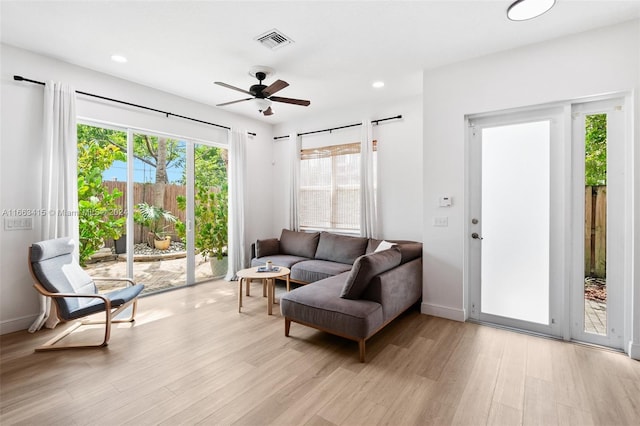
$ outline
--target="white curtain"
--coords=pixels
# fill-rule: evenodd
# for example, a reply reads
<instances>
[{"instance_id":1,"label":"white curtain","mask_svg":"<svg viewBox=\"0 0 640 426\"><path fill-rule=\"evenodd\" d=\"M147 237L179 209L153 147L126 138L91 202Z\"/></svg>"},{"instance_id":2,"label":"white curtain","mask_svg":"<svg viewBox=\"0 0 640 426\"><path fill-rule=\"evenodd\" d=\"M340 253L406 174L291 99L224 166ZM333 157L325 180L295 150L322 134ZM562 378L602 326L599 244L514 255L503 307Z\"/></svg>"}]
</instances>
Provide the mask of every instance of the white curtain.
<instances>
[{"instance_id":1,"label":"white curtain","mask_svg":"<svg viewBox=\"0 0 640 426\"><path fill-rule=\"evenodd\" d=\"M378 219L377 221L376 185L375 178L377 175L375 168L373 145L372 124L370 120L363 120L361 132L361 159L360 163L361 171L360 175L361 183L360 199L361 225L361 236L369 238L377 238Z\"/></svg>"},{"instance_id":2,"label":"white curtain","mask_svg":"<svg viewBox=\"0 0 640 426\"><path fill-rule=\"evenodd\" d=\"M71 86L49 81L45 83L44 96L42 163L42 208L47 213L42 217L41 228L41 240L63 237L71 237L75 243L75 257L78 258L79 229L78 225L77 170L77 140L75 90ZM39 315L28 330L34 332L44 327L53 328L59 322L50 298L41 295L41 309Z\"/></svg>"},{"instance_id":3,"label":"white curtain","mask_svg":"<svg viewBox=\"0 0 640 426\"><path fill-rule=\"evenodd\" d=\"M237 279L236 272L246 267L247 262L245 248L245 218L244 209L245 203L246 169L246 154L247 132L234 130L232 129L229 133L229 174L228 179L229 190L228 243L228 270L225 279L229 281Z\"/></svg>"},{"instance_id":4,"label":"white curtain","mask_svg":"<svg viewBox=\"0 0 640 426\"><path fill-rule=\"evenodd\" d=\"M295 133L291 133L288 140L289 166L290 173L289 186L289 230L299 231L298 208L299 180L300 170L300 161L301 141L299 136Z\"/></svg>"}]
</instances>

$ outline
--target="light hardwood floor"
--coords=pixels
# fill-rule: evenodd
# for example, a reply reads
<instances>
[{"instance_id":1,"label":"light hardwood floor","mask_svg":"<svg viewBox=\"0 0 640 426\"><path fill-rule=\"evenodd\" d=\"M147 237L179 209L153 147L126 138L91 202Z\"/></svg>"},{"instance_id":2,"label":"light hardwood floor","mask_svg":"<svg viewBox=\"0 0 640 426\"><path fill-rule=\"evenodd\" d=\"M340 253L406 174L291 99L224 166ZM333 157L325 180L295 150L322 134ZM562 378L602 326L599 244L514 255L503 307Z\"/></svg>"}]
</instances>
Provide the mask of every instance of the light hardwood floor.
<instances>
[{"instance_id":1,"label":"light hardwood floor","mask_svg":"<svg viewBox=\"0 0 640 426\"><path fill-rule=\"evenodd\" d=\"M366 365L358 362L358 344L292 323L291 338L284 337L284 322L275 308L273 316L266 316L266 302L256 283L251 297L246 297L241 315L237 311L237 284L219 281L142 298L136 324L114 327L109 347L102 349L33 353L33 349L53 334L50 330L33 334L20 332L2 336L0 344L0 424L65 425L175 424L312 425L449 425L519 424L638 425L640 420L640 364L623 354L476 325L421 315L415 307L368 341ZM84 339L98 330L90 330L77 336Z\"/></svg>"}]
</instances>

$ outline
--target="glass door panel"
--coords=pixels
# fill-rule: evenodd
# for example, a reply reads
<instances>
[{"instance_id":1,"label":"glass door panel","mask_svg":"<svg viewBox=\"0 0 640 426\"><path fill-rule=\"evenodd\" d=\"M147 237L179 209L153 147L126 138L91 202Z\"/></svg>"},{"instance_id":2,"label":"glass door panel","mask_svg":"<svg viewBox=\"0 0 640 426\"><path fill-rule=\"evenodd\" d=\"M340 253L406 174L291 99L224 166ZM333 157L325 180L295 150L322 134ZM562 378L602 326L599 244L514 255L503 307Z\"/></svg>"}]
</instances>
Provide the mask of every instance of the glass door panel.
<instances>
[{"instance_id":1,"label":"glass door panel","mask_svg":"<svg viewBox=\"0 0 640 426\"><path fill-rule=\"evenodd\" d=\"M123 260L126 255L126 216L129 208L127 202L127 158L126 153L127 135L125 131L86 124L77 124L77 165L79 218L79 233L80 237L79 248L80 262L90 275L108 277L126 277L126 268L124 263L118 263L118 259ZM104 291L111 289L104 286Z\"/></svg>"},{"instance_id":2,"label":"glass door panel","mask_svg":"<svg viewBox=\"0 0 640 426\"><path fill-rule=\"evenodd\" d=\"M606 271L607 199L607 114L585 115L585 246L584 295L584 332L606 335L607 325L607 276Z\"/></svg>"},{"instance_id":3,"label":"glass door panel","mask_svg":"<svg viewBox=\"0 0 640 426\"><path fill-rule=\"evenodd\" d=\"M625 277L625 251L624 242L628 227L625 203L625 174L627 169L624 146L625 141L623 99L610 99L573 105L573 150L575 169L573 174L574 208L576 222L573 227L574 235L574 265L572 325L571 337L576 340L618 348L623 347L623 285Z\"/></svg>"},{"instance_id":4,"label":"glass door panel","mask_svg":"<svg viewBox=\"0 0 640 426\"><path fill-rule=\"evenodd\" d=\"M550 264L549 259L550 233L550 128L549 121L534 122L482 129L482 175L481 198L482 236L481 277L481 313L549 325L549 308Z\"/></svg>"},{"instance_id":5,"label":"glass door panel","mask_svg":"<svg viewBox=\"0 0 640 426\"><path fill-rule=\"evenodd\" d=\"M227 253L228 231L228 150L223 148L201 144L194 144L193 218L193 240L195 251L195 282L222 278L226 275L228 262Z\"/></svg>"},{"instance_id":6,"label":"glass door panel","mask_svg":"<svg viewBox=\"0 0 640 426\"><path fill-rule=\"evenodd\" d=\"M186 143L177 139L140 133L133 133L133 182L132 186L134 211L133 260L133 280L144 283L146 293L182 286L187 283L186 247L175 226L185 220L184 212L178 208L178 198L185 195Z\"/></svg>"}]
</instances>

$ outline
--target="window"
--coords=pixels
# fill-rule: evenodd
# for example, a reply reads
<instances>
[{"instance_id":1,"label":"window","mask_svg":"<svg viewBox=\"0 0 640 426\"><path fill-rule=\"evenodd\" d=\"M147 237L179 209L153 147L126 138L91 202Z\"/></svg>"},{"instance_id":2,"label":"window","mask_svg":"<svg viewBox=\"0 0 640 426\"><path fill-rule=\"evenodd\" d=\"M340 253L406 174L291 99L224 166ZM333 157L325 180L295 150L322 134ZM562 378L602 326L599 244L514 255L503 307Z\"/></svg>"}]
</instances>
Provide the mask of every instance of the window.
<instances>
[{"instance_id":1,"label":"window","mask_svg":"<svg viewBox=\"0 0 640 426\"><path fill-rule=\"evenodd\" d=\"M322 230L353 234L359 234L360 227L360 142L354 143L301 150L300 169L299 214L299 221L301 230ZM374 171L375 169L377 143L374 140Z\"/></svg>"}]
</instances>

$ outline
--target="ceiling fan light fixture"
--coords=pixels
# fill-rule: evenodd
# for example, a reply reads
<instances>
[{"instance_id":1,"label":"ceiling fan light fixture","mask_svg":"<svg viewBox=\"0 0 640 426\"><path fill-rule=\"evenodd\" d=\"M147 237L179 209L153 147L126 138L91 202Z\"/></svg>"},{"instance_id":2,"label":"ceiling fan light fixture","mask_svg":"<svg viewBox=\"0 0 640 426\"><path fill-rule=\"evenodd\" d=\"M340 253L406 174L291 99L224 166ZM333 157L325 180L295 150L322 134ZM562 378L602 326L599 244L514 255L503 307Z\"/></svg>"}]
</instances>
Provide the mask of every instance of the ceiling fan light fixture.
<instances>
[{"instance_id":1,"label":"ceiling fan light fixture","mask_svg":"<svg viewBox=\"0 0 640 426\"><path fill-rule=\"evenodd\" d=\"M268 99L262 98L254 98L253 101L254 105L257 107L259 112L262 112L266 110L270 107L272 103L273 102Z\"/></svg>"},{"instance_id":2,"label":"ceiling fan light fixture","mask_svg":"<svg viewBox=\"0 0 640 426\"><path fill-rule=\"evenodd\" d=\"M507 17L513 21L522 21L535 18L549 11L555 4L557 0L515 0L509 7L507 11Z\"/></svg>"}]
</instances>

